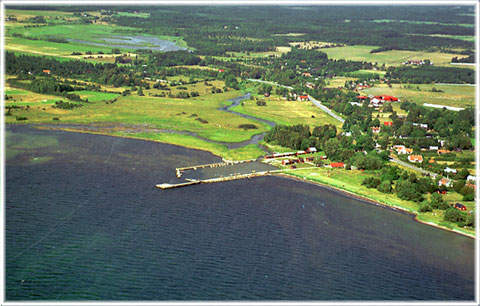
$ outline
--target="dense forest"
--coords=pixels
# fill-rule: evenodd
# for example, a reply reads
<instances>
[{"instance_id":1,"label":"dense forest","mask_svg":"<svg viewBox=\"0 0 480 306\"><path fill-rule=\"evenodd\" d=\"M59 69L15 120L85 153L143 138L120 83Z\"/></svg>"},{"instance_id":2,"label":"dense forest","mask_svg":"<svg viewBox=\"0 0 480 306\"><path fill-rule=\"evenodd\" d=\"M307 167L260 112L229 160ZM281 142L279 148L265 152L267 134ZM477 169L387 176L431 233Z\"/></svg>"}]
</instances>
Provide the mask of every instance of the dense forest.
<instances>
[{"instance_id":1,"label":"dense forest","mask_svg":"<svg viewBox=\"0 0 480 306\"><path fill-rule=\"evenodd\" d=\"M138 28L139 32L157 35L167 35L182 36L189 46L196 49L198 53L206 55L222 55L229 51L272 51L277 46L300 41L324 41L328 42L377 46L388 49L411 50L437 50L458 48L474 50L474 42L437 35L475 35L473 6L392 6L260 6L161 6L137 7L121 6L98 7L109 14L105 18L120 25ZM116 11L136 11L150 14L148 18L114 15ZM78 12L84 7L59 7L60 10ZM47 9L48 7L32 6L32 9ZM289 33L301 33L300 36L283 35Z\"/></svg>"},{"instance_id":2,"label":"dense forest","mask_svg":"<svg viewBox=\"0 0 480 306\"><path fill-rule=\"evenodd\" d=\"M455 83L460 84L462 83L475 84L475 71L471 69L451 67L439 67L426 64L418 67L411 67L407 66L399 67L389 67L385 76L387 78L389 78L392 83L424 83L428 84L433 82L438 83Z\"/></svg>"}]
</instances>

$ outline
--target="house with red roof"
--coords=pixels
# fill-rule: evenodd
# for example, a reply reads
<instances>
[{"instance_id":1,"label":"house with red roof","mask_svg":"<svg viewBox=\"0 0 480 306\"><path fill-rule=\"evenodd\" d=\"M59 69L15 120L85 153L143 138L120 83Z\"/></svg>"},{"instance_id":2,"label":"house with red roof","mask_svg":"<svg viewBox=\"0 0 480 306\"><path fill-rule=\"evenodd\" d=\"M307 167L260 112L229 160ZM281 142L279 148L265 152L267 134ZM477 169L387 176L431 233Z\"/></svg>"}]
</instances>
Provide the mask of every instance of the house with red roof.
<instances>
[{"instance_id":1,"label":"house with red roof","mask_svg":"<svg viewBox=\"0 0 480 306\"><path fill-rule=\"evenodd\" d=\"M301 95L299 96L298 97L298 101L305 101L309 100L309 99L308 95Z\"/></svg>"},{"instance_id":2,"label":"house with red roof","mask_svg":"<svg viewBox=\"0 0 480 306\"><path fill-rule=\"evenodd\" d=\"M376 98L383 102L396 102L401 101L397 98L392 96L384 95L378 95L380 96L375 96L375 98Z\"/></svg>"},{"instance_id":3,"label":"house with red roof","mask_svg":"<svg viewBox=\"0 0 480 306\"><path fill-rule=\"evenodd\" d=\"M409 155L408 158L409 161L413 163L419 163L423 162L423 159L422 155Z\"/></svg>"},{"instance_id":4,"label":"house with red roof","mask_svg":"<svg viewBox=\"0 0 480 306\"><path fill-rule=\"evenodd\" d=\"M334 163L336 162L332 163L330 163L330 166L333 168L342 168L344 167L344 163L338 162Z\"/></svg>"}]
</instances>

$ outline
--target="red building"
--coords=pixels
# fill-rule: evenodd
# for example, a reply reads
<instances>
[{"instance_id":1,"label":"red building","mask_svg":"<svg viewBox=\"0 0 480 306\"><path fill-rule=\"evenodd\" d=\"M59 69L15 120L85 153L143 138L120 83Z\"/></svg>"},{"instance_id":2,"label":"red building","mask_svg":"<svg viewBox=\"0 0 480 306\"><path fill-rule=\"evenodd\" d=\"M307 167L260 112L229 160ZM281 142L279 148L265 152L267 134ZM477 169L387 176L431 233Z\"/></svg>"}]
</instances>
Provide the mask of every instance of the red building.
<instances>
[{"instance_id":1,"label":"red building","mask_svg":"<svg viewBox=\"0 0 480 306\"><path fill-rule=\"evenodd\" d=\"M384 125L387 126L392 126L393 124L393 122L384 122Z\"/></svg>"},{"instance_id":2,"label":"red building","mask_svg":"<svg viewBox=\"0 0 480 306\"><path fill-rule=\"evenodd\" d=\"M397 102L399 101L399 99L395 97L386 95L382 95L380 96L376 96L374 97L382 101Z\"/></svg>"},{"instance_id":3,"label":"red building","mask_svg":"<svg viewBox=\"0 0 480 306\"><path fill-rule=\"evenodd\" d=\"M341 162L337 163L330 163L330 166L333 168L342 168L344 167L344 163L340 163Z\"/></svg>"}]
</instances>

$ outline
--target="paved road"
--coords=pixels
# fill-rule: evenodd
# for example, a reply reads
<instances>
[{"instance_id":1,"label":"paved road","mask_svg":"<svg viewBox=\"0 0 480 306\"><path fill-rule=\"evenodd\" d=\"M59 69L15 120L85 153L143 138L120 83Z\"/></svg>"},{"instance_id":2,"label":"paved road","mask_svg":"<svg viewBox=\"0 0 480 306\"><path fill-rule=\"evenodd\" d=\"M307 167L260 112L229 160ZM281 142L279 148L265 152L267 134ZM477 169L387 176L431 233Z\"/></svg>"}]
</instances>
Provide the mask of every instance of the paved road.
<instances>
[{"instance_id":1,"label":"paved road","mask_svg":"<svg viewBox=\"0 0 480 306\"><path fill-rule=\"evenodd\" d=\"M289 86L282 85L274 82L266 81L255 79L246 79L249 81L262 83L271 85L285 88L292 90L293 90L293 87Z\"/></svg>"},{"instance_id":2,"label":"paved road","mask_svg":"<svg viewBox=\"0 0 480 306\"><path fill-rule=\"evenodd\" d=\"M325 106L319 101L310 96L308 96L310 101L315 105L339 121L343 124L345 120L331 111L330 109Z\"/></svg>"},{"instance_id":3,"label":"paved road","mask_svg":"<svg viewBox=\"0 0 480 306\"><path fill-rule=\"evenodd\" d=\"M435 173L433 173L420 168L416 167L412 165L392 157L391 156L390 161L391 161L407 167L414 170L419 171L423 173L428 174L432 177L434 178L438 175Z\"/></svg>"},{"instance_id":4,"label":"paved road","mask_svg":"<svg viewBox=\"0 0 480 306\"><path fill-rule=\"evenodd\" d=\"M309 95L309 100L315 105L327 113L331 116L338 120L343 124L345 120L334 113L330 109L325 106L319 101L310 96ZM250 81L263 83L281 87L286 88L292 90L293 88L294 87L282 85L274 82L266 81L255 79L246 79Z\"/></svg>"}]
</instances>

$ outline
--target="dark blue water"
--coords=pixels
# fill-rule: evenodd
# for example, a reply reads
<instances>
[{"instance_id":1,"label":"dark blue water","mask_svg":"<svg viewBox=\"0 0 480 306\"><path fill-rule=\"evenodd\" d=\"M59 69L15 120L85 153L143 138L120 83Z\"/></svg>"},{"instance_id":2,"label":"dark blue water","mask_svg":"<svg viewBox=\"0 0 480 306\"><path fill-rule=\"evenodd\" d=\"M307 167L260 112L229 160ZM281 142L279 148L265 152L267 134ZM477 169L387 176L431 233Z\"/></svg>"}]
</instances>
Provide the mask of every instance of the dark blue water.
<instances>
[{"instance_id":1,"label":"dark blue water","mask_svg":"<svg viewBox=\"0 0 480 306\"><path fill-rule=\"evenodd\" d=\"M174 167L221 161L210 154L169 145L103 136L38 130L26 127L7 127L6 198L6 300L368 300L474 300L474 240L415 222L411 216L359 201L321 187L278 177L265 177L167 190L153 188L156 183L176 182Z\"/></svg>"}]
</instances>

